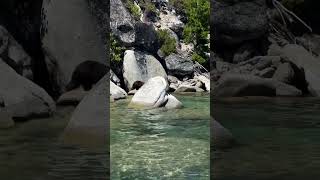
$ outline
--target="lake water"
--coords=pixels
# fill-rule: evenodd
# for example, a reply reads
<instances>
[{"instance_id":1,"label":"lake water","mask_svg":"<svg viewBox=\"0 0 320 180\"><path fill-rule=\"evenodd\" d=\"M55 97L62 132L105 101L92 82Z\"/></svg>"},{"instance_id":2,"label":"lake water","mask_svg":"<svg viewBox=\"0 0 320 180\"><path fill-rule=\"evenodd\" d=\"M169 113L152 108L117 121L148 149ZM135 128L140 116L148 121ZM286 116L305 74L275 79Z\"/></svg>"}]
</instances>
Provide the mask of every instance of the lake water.
<instances>
[{"instance_id":1,"label":"lake water","mask_svg":"<svg viewBox=\"0 0 320 180\"><path fill-rule=\"evenodd\" d=\"M211 159L213 166L211 166L212 172L212 179L219 180L286 180L317 179L320 175L319 166L320 168L320 99L305 98L287 99L280 98L272 99L262 99L258 100L254 98L248 99L241 99L218 100L213 100L213 116L232 132L238 144L233 148L221 151L214 151Z\"/></svg>"},{"instance_id":2,"label":"lake water","mask_svg":"<svg viewBox=\"0 0 320 180\"><path fill-rule=\"evenodd\" d=\"M5 130L0 130L0 179L7 180L92 180L106 180L108 176L108 155L106 150L107 148L98 147L82 148L60 143L60 136L68 122L74 109L73 107L59 107L56 114L52 118L34 120L18 124L13 128Z\"/></svg>"},{"instance_id":3,"label":"lake water","mask_svg":"<svg viewBox=\"0 0 320 180\"><path fill-rule=\"evenodd\" d=\"M136 110L128 108L129 99L111 103L111 160L111 180L143 180L170 179L205 180L209 180L209 157L210 151L209 134L210 113L209 103L209 95L197 94L175 95L183 104L185 108L165 111L160 109L148 110Z\"/></svg>"}]
</instances>

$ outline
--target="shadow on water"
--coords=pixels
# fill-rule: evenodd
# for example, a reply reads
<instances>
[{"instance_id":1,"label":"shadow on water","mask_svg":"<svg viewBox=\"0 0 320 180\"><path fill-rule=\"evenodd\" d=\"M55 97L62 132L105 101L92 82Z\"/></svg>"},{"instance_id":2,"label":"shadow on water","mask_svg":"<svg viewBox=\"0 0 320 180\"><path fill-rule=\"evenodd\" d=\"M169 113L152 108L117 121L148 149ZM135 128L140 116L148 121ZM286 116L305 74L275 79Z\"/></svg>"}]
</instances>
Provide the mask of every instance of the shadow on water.
<instances>
[{"instance_id":1,"label":"shadow on water","mask_svg":"<svg viewBox=\"0 0 320 180\"><path fill-rule=\"evenodd\" d=\"M13 128L0 131L0 171L1 179L20 180L54 180L58 179L63 180L105 180L109 178L108 169L108 153L105 147L86 148L68 145L60 143L60 136L68 122L74 109L73 107L58 107L57 112L52 118L34 120L19 124L18 124Z\"/></svg>"},{"instance_id":2,"label":"shadow on water","mask_svg":"<svg viewBox=\"0 0 320 180\"><path fill-rule=\"evenodd\" d=\"M312 179L319 176L320 156L319 147L320 149L320 99L306 98L232 98L234 99L214 100L212 101L214 117L222 123L227 128L231 131L236 139L242 145L222 151L215 151L211 160L212 164L211 168L212 172L212 178L218 180L232 180L245 179L249 180L286 179L296 180L305 178Z\"/></svg>"}]
</instances>

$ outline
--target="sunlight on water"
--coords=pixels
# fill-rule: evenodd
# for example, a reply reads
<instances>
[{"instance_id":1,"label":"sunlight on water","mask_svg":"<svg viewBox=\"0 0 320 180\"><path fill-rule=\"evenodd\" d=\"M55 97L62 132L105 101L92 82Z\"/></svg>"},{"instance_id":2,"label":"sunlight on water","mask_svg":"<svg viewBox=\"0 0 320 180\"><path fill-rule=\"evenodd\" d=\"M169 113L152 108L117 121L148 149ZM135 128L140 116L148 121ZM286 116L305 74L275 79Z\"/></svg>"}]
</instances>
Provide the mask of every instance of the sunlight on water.
<instances>
[{"instance_id":1,"label":"sunlight on water","mask_svg":"<svg viewBox=\"0 0 320 180\"><path fill-rule=\"evenodd\" d=\"M139 111L138 110L128 109L127 105L130 100L125 100L111 104L111 179L115 180L120 179L137 179L141 180L146 179L186 179L205 180L209 179L209 113L209 96L178 96L177 97L185 106L183 109L166 111L159 109Z\"/></svg>"}]
</instances>

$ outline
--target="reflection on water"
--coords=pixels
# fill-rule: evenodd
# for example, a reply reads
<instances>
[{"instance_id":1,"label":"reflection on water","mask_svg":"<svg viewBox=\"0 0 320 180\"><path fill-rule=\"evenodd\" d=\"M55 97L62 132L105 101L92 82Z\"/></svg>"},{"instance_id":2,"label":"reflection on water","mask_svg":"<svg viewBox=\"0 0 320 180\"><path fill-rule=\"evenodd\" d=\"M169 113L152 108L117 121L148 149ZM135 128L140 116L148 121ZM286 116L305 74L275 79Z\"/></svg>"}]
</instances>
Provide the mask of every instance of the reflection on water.
<instances>
[{"instance_id":1,"label":"reflection on water","mask_svg":"<svg viewBox=\"0 0 320 180\"><path fill-rule=\"evenodd\" d=\"M182 109L165 111L160 109L148 110L134 110L127 107L129 100L119 101L111 104L111 180L125 179L129 180L136 179L142 180L147 179L176 179L205 180L209 179L209 96L197 95L176 96L186 106Z\"/></svg>"},{"instance_id":2,"label":"reflection on water","mask_svg":"<svg viewBox=\"0 0 320 180\"><path fill-rule=\"evenodd\" d=\"M214 117L233 133L239 145L231 149L214 152L211 160L213 164L212 168L213 176L212 178L216 180L233 180L244 179L265 180L269 179L276 180L288 179L292 180L311 179L316 179L320 174L319 168L320 164L320 99L313 99L300 98L296 99L284 99L242 100L236 99L225 101L213 101L213 111Z\"/></svg>"},{"instance_id":3,"label":"reflection on water","mask_svg":"<svg viewBox=\"0 0 320 180\"><path fill-rule=\"evenodd\" d=\"M58 108L57 113L53 118L45 119L33 120L25 123L19 124L14 128L6 130L0 130L0 179L7 180L90 180L107 180L107 159L108 157L105 148L86 149L72 146L63 145L59 143L59 137L66 125L74 108L70 107L66 108Z\"/></svg>"}]
</instances>

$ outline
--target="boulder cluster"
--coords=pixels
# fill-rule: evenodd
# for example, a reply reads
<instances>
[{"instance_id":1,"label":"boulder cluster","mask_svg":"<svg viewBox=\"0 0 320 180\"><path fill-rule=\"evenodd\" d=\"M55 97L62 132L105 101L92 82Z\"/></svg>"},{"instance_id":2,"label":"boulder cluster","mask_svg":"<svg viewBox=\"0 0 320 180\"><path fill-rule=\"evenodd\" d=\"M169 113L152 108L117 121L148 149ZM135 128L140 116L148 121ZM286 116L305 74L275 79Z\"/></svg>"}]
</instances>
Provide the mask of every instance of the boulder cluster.
<instances>
[{"instance_id":1,"label":"boulder cluster","mask_svg":"<svg viewBox=\"0 0 320 180\"><path fill-rule=\"evenodd\" d=\"M109 103L107 99L109 91L109 70L106 50L108 42L104 35L108 32L105 24L109 24L109 19L104 18L109 11L104 2L80 0L76 1L23 1L13 0L0 2L0 83L0 128L9 128L14 126L16 122L26 121L36 119L58 119L53 117L57 114L57 106L71 105L76 107L65 131L65 140L70 140L75 143L82 143L86 140L91 144L93 139L104 145L108 138L106 136L107 129L106 117L108 117Z\"/></svg>"},{"instance_id":2,"label":"boulder cluster","mask_svg":"<svg viewBox=\"0 0 320 180\"><path fill-rule=\"evenodd\" d=\"M212 33L211 65L210 71L212 86L212 98L252 96L283 97L303 97L308 96L319 97L320 67L320 38L317 24L310 26L299 19L285 6L281 4L284 1L270 0L243 0L239 1L233 0L211 0L212 9L210 22ZM212 120L213 142L214 149L229 147L232 143L233 139L231 133L215 120ZM307 19L308 22L314 22L314 19ZM315 11L313 17L318 17ZM316 31L311 31L314 26Z\"/></svg>"},{"instance_id":3,"label":"boulder cluster","mask_svg":"<svg viewBox=\"0 0 320 180\"><path fill-rule=\"evenodd\" d=\"M126 94L134 96L131 103L136 102L141 104L142 98L145 103L152 107L165 106L166 102L170 104L176 100L173 96L168 93L173 92L177 93L186 92L210 92L210 85L209 72L199 64L192 61L191 56L194 44L185 44L182 39L182 32L185 25L182 21L185 17L177 14L177 10L170 6L168 1L150 1L155 8L153 13L144 7L142 2L136 1L131 5L139 10L140 17L136 17L130 10L126 1L116 0L111 0L111 25L112 35L118 43L123 49L120 60L111 60L111 68L110 77L112 85L110 88L112 101L126 97ZM165 31L170 38L174 39L175 44L174 51L167 54L161 48L161 39L158 32ZM174 101L169 103L170 99Z\"/></svg>"},{"instance_id":4,"label":"boulder cluster","mask_svg":"<svg viewBox=\"0 0 320 180\"><path fill-rule=\"evenodd\" d=\"M220 1L211 1L214 10L211 14L211 28L214 29L213 40L214 48L212 49L211 64L211 77L213 84L213 95L217 97L252 96L289 96L293 97L302 96L319 96L319 81L320 75L318 69L320 68L319 53L319 35L310 33L306 27L303 34L294 32L293 28L282 21L281 16L285 13L284 6L279 7L276 2L271 5L266 0L233 2L225 0ZM294 17L290 17L294 20L299 21ZM288 17L286 13L284 17Z\"/></svg>"}]
</instances>

